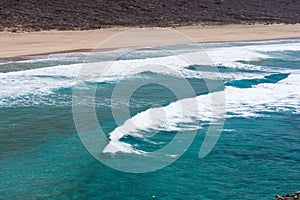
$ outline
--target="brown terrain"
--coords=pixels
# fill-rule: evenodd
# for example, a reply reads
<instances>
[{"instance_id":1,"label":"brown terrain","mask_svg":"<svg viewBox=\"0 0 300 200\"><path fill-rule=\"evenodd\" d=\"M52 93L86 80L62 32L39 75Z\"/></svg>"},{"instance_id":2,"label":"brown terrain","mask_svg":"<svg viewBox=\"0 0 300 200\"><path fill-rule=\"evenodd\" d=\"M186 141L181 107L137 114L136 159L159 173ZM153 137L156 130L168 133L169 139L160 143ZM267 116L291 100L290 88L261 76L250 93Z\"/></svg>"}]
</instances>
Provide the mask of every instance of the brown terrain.
<instances>
[{"instance_id":1,"label":"brown terrain","mask_svg":"<svg viewBox=\"0 0 300 200\"><path fill-rule=\"evenodd\" d=\"M79 30L96 29L108 27L119 26L135 27L154 26L162 27L169 26L179 26L201 24L245 24L262 23L266 24L273 23L300 23L300 0L1 0L0 13L0 30L23 31L21 30L30 31L55 29L62 30Z\"/></svg>"}]
</instances>

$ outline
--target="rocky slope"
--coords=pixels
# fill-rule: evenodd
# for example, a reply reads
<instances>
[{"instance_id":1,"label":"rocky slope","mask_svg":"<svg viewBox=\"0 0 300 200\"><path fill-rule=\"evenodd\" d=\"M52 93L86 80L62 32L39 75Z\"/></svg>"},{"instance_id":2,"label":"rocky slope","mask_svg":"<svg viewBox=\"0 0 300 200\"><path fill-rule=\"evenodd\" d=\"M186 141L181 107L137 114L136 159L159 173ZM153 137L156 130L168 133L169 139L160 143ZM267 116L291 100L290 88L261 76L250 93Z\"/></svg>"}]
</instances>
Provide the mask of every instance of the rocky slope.
<instances>
[{"instance_id":1,"label":"rocky slope","mask_svg":"<svg viewBox=\"0 0 300 200\"><path fill-rule=\"evenodd\" d=\"M168 26L189 25L203 23L215 23L219 24L238 23L300 23L300 0L108 0L24 0L0 0L0 30L7 28L13 29L34 30L40 30L59 29L63 30L70 29L95 29L114 26Z\"/></svg>"}]
</instances>

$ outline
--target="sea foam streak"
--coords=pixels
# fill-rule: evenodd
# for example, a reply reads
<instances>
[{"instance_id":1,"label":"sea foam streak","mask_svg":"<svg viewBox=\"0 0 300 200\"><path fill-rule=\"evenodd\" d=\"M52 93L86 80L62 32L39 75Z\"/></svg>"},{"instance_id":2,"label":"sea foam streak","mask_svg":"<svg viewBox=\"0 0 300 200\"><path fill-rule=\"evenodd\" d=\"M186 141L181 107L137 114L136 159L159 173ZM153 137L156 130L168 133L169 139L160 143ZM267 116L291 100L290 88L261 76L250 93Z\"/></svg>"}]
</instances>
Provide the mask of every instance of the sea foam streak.
<instances>
[{"instance_id":1,"label":"sea foam streak","mask_svg":"<svg viewBox=\"0 0 300 200\"><path fill-rule=\"evenodd\" d=\"M189 112L183 113L181 112L180 108L182 104L189 105L193 99L186 99L175 102L165 107L157 108L152 108L140 113L129 119L121 126L118 127L110 133L110 142L103 151L105 153L114 153L118 152L133 153L146 153L136 149L128 144L119 140L126 135L130 135L134 137L147 138L147 132L170 131L174 131L194 129L199 129L204 124L212 120L212 95L218 95L219 91L205 95L198 96L195 98L199 108L189 107ZM258 85L251 88L244 89L232 87L230 86L225 89L227 118L232 117L254 117L263 116L262 112L275 112L279 110L298 112L300 108L300 84L298 80L300 79L300 72L290 75L285 79L274 84L267 83ZM189 123L195 120L199 121L199 126L190 126ZM165 113L165 118L161 119L160 115L152 114L155 113Z\"/></svg>"},{"instance_id":2,"label":"sea foam streak","mask_svg":"<svg viewBox=\"0 0 300 200\"><path fill-rule=\"evenodd\" d=\"M64 65L52 67L42 68L20 71L4 73L0 73L0 82L1 86L0 95L0 105L5 106L5 103L1 99L9 98L11 99L26 95L47 95L52 93L53 89L68 88L73 86L78 83L76 79L79 72L80 74L80 69L86 65L93 66L97 69L98 63L89 63L85 64L78 64ZM130 60L110 62L105 62L109 67L105 70L103 74L93 76L91 73L86 79L87 81L94 82L107 82L116 81L122 78L131 76L136 74L131 70L136 68L136 66L155 65L170 66L173 70L178 72L187 78L209 78L214 79L217 74L210 72L197 72L186 69L189 65L184 61L176 56L173 56L169 58L153 58L138 60ZM240 79L244 77L253 77L253 74L249 73L224 73L223 78L231 78ZM152 72L164 74L164 71L158 71L153 69ZM179 73L169 74L168 75L175 76Z\"/></svg>"},{"instance_id":3,"label":"sea foam streak","mask_svg":"<svg viewBox=\"0 0 300 200\"><path fill-rule=\"evenodd\" d=\"M85 65L93 65L97 66L97 63L78 64L63 65L52 67L34 69L14 72L0 73L0 82L1 86L0 95L0 101L5 98L15 98L29 94L36 94L43 95L51 93L53 89L57 89L63 87L72 87L76 82L76 77L81 67ZM224 65L228 67L239 68L245 67L249 69L252 67L259 70L258 66L244 65L234 62L240 60L254 60L260 58L269 57L261 52L263 51L288 50L300 50L299 40L289 42L283 41L283 43L266 42L266 44L258 42L259 45L247 45L235 47L230 46L222 47L214 47L214 45L201 45L214 63L218 65ZM171 56L150 58L127 60L121 60L113 62L102 79L95 77L91 80L96 82L103 81L113 81L125 75L130 75L131 66L135 66L140 65L141 67L145 65L157 64L170 67L175 70L179 70L182 74L188 78L214 78L216 74L205 72L197 72L184 69L189 66L182 58L188 55L190 56L194 54L197 55L196 49L189 53L185 53L184 51L176 50L180 58L176 55ZM221 75L225 78L235 79L250 78L256 75L261 77L268 74L234 73L224 73ZM59 59L69 59L67 55L57 55L44 58L44 60ZM260 70L267 72L267 68L261 68ZM34 61L17 61L20 62L35 62ZM112 63L106 60L107 64ZM0 105L5 106L3 102ZM158 73L165 73L163 72L155 72Z\"/></svg>"}]
</instances>

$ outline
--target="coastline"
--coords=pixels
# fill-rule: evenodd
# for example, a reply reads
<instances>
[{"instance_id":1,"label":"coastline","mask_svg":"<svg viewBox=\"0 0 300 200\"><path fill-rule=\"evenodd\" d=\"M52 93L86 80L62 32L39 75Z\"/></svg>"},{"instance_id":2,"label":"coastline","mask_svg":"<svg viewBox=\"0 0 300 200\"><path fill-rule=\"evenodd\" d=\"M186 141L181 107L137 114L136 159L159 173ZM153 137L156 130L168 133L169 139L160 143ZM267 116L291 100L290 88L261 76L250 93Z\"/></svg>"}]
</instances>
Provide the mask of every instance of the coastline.
<instances>
[{"instance_id":1,"label":"coastline","mask_svg":"<svg viewBox=\"0 0 300 200\"><path fill-rule=\"evenodd\" d=\"M57 53L80 52L90 51L96 48L98 44L115 35L127 30L131 30L132 28L121 27L83 31L60 31L56 30L36 32L13 33L11 32L0 32L0 44L1 48L0 57L1 60L20 60L27 56L32 56L45 55ZM204 26L199 25L195 26L186 26L174 28L162 28L167 30L177 31L191 38L196 42L202 43L215 42L253 41L266 40L283 39L300 38L300 24L274 24L270 25L256 24L254 25L236 25ZM102 49L97 49L102 51L141 45L142 44L132 44L125 41ZM154 40L149 38L149 41L145 41L145 44L154 45L164 45L164 41L159 40L159 36ZM136 30L146 30L152 28L134 28Z\"/></svg>"}]
</instances>

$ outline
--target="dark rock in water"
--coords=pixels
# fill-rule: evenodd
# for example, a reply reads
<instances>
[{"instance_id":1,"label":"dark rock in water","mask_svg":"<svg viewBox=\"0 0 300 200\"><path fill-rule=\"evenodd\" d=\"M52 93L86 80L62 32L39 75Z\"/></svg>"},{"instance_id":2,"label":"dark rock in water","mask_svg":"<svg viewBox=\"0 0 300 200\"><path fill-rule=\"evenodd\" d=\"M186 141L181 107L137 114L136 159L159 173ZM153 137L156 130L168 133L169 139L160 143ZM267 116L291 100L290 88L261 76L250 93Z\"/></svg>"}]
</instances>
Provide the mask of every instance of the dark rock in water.
<instances>
[{"instance_id":1,"label":"dark rock in water","mask_svg":"<svg viewBox=\"0 0 300 200\"><path fill-rule=\"evenodd\" d=\"M276 195L276 200L300 200L300 191L296 192L297 193L290 195L292 194L280 195Z\"/></svg>"}]
</instances>

